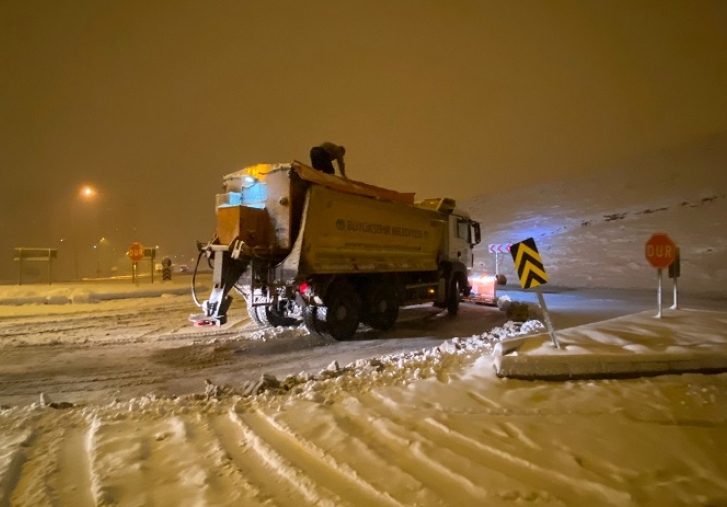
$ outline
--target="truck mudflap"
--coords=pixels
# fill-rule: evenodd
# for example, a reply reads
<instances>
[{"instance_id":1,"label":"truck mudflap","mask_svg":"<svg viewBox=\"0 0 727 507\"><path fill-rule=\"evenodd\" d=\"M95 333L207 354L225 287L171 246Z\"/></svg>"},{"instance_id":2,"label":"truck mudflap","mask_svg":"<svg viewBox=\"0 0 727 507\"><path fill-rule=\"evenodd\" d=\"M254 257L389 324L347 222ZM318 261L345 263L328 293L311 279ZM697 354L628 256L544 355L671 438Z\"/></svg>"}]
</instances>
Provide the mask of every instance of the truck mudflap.
<instances>
[{"instance_id":1,"label":"truck mudflap","mask_svg":"<svg viewBox=\"0 0 727 507\"><path fill-rule=\"evenodd\" d=\"M225 324L227 320L226 314L232 301L229 293L247 268L250 261L249 257L241 256L242 241L237 240L230 245L222 245L211 242L204 247L198 242L198 247L200 251L192 280L192 295L198 307L202 308L202 313L191 314L189 320L197 326L219 326ZM203 255L212 260L213 276L213 286L209 299L200 303L196 296L195 282L199 264Z\"/></svg>"}]
</instances>

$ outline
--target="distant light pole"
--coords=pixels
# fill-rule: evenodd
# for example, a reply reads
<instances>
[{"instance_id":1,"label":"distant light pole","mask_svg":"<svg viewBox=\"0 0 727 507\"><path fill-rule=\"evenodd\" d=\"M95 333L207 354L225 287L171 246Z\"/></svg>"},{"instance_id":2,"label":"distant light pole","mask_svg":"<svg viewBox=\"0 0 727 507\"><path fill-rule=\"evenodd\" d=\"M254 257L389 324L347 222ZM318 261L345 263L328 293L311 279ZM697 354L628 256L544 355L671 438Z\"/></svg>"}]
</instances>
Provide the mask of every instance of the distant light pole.
<instances>
[{"instance_id":1,"label":"distant light pole","mask_svg":"<svg viewBox=\"0 0 727 507\"><path fill-rule=\"evenodd\" d=\"M101 237L99 241L93 245L96 255L96 278L101 278L101 268L100 253L100 249L101 245L107 245L108 241L105 237Z\"/></svg>"},{"instance_id":2,"label":"distant light pole","mask_svg":"<svg viewBox=\"0 0 727 507\"><path fill-rule=\"evenodd\" d=\"M74 270L75 280L79 280L78 251L78 246L79 238L77 230L76 215L79 200L74 200L70 212L71 218L72 238L72 249L74 264ZM85 201L87 202L91 200L97 195L97 191L92 187L88 185L83 185L79 191L79 196L82 202Z\"/></svg>"}]
</instances>

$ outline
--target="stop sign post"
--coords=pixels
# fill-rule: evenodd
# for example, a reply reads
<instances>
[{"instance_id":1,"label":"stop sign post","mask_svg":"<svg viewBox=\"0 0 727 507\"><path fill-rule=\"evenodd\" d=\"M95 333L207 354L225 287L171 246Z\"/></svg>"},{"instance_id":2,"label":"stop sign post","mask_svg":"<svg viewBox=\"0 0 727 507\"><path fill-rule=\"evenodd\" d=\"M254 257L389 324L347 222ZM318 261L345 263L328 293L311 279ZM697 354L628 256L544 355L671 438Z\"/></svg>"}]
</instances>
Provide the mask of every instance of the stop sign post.
<instances>
[{"instance_id":1,"label":"stop sign post","mask_svg":"<svg viewBox=\"0 0 727 507\"><path fill-rule=\"evenodd\" d=\"M127 253L128 257L132 260L132 283L138 283L138 263L144 256L145 250L142 244L138 242L134 242L130 247Z\"/></svg>"},{"instance_id":2,"label":"stop sign post","mask_svg":"<svg viewBox=\"0 0 727 507\"><path fill-rule=\"evenodd\" d=\"M647 260L653 267L657 268L658 274L658 288L657 299L658 309L657 318L661 318L662 314L662 270L669 267L673 263L676 258L678 250L676 245L666 233L654 233L645 244L645 255ZM676 284L675 286L675 306L676 308Z\"/></svg>"}]
</instances>

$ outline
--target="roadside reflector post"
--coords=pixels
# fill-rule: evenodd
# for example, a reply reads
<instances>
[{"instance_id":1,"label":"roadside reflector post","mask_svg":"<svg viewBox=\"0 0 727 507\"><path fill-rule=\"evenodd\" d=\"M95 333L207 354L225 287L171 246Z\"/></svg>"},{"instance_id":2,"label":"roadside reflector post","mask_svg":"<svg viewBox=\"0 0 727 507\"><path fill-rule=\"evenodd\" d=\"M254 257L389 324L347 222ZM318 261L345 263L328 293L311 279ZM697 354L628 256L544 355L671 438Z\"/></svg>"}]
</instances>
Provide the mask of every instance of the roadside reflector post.
<instances>
[{"instance_id":1,"label":"roadside reflector post","mask_svg":"<svg viewBox=\"0 0 727 507\"><path fill-rule=\"evenodd\" d=\"M671 307L669 308L674 309L679 309L678 302L678 287L677 278L673 278L673 302Z\"/></svg>"},{"instance_id":2,"label":"roadside reflector post","mask_svg":"<svg viewBox=\"0 0 727 507\"><path fill-rule=\"evenodd\" d=\"M657 274L658 279L657 300L657 309L658 309L657 313L656 318L662 318L662 269L657 269L658 275Z\"/></svg>"},{"instance_id":3,"label":"roadside reflector post","mask_svg":"<svg viewBox=\"0 0 727 507\"><path fill-rule=\"evenodd\" d=\"M498 254L510 252L512 244L510 243L493 243L488 245L488 253L494 253L495 257L494 262L495 266L494 267L495 275L496 279L499 273L498 270L499 259Z\"/></svg>"},{"instance_id":4,"label":"roadside reflector post","mask_svg":"<svg viewBox=\"0 0 727 507\"><path fill-rule=\"evenodd\" d=\"M668 276L673 279L673 303L670 309L679 309L678 300L678 279L680 275L680 251L677 246L675 257L673 261L669 266L668 271Z\"/></svg>"},{"instance_id":5,"label":"roadside reflector post","mask_svg":"<svg viewBox=\"0 0 727 507\"><path fill-rule=\"evenodd\" d=\"M552 340L553 344L556 349L560 348L559 344L555 336L549 313L545 304L545 301L540 289L540 285L547 283L548 278L544 268L540 254L533 238L529 238L521 242L510 245L510 252L517 270L521 286L525 289L535 288L539 303L541 307L546 325Z\"/></svg>"}]
</instances>

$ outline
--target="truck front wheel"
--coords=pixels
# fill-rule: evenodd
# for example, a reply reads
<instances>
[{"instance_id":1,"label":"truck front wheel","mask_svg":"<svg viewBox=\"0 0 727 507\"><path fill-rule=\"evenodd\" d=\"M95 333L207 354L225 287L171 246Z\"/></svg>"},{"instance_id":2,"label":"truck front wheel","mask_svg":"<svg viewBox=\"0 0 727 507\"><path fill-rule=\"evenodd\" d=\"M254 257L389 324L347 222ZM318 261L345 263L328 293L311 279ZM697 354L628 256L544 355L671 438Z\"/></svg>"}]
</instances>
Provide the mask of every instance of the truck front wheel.
<instances>
[{"instance_id":1,"label":"truck front wheel","mask_svg":"<svg viewBox=\"0 0 727 507\"><path fill-rule=\"evenodd\" d=\"M451 277L449 288L447 303L447 311L450 316L454 316L458 313L461 296L461 288L462 288L460 276L456 274Z\"/></svg>"}]
</instances>

